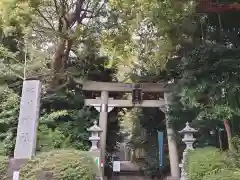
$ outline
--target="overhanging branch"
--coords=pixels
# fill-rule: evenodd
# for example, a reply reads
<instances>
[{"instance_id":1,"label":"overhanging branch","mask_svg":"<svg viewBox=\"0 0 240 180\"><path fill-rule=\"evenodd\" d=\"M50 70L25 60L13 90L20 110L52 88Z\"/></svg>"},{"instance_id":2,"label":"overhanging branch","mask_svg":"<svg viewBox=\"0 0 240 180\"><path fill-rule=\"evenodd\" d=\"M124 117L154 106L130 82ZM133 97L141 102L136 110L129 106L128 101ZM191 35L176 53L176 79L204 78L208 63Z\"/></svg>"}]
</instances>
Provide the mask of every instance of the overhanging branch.
<instances>
[{"instance_id":1,"label":"overhanging branch","mask_svg":"<svg viewBox=\"0 0 240 180\"><path fill-rule=\"evenodd\" d=\"M50 22L43 14L39 9L36 9L36 10L40 16L41 17L43 18L50 27L50 29L55 30L54 26L53 26L51 22L50 24Z\"/></svg>"}]
</instances>

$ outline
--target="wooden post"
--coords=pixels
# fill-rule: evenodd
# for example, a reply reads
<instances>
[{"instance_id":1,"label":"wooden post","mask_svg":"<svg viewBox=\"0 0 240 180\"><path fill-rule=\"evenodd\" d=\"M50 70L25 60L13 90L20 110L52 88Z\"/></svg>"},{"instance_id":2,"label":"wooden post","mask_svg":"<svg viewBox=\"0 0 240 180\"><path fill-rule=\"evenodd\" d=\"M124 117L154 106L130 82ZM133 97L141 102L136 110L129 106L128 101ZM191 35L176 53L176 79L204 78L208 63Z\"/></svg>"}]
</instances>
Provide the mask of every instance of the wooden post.
<instances>
[{"instance_id":1,"label":"wooden post","mask_svg":"<svg viewBox=\"0 0 240 180\"><path fill-rule=\"evenodd\" d=\"M102 133L100 135L100 161L104 164L100 164L103 166L102 169L102 174L104 178L104 168L105 160L106 142L107 127L108 109L108 91L102 91L101 94L101 98L102 102L101 109L99 117L99 126L102 130Z\"/></svg>"}]
</instances>

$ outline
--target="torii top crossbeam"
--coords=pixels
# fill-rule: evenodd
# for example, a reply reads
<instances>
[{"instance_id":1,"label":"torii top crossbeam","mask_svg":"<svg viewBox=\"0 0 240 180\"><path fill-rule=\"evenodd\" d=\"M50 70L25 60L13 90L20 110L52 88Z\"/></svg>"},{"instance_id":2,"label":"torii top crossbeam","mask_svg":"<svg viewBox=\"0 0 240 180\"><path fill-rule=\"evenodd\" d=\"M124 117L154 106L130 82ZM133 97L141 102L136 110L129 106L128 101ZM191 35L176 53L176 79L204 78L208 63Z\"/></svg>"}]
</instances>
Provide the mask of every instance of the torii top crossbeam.
<instances>
[{"instance_id":1,"label":"torii top crossbeam","mask_svg":"<svg viewBox=\"0 0 240 180\"><path fill-rule=\"evenodd\" d=\"M86 81L82 83L82 89L86 91L100 91L119 92L130 92L132 91L134 87L134 82L133 84L129 83L113 82L104 82L90 81ZM164 83L136 83L139 84L141 86L142 92L168 92L170 87L168 86Z\"/></svg>"}]
</instances>

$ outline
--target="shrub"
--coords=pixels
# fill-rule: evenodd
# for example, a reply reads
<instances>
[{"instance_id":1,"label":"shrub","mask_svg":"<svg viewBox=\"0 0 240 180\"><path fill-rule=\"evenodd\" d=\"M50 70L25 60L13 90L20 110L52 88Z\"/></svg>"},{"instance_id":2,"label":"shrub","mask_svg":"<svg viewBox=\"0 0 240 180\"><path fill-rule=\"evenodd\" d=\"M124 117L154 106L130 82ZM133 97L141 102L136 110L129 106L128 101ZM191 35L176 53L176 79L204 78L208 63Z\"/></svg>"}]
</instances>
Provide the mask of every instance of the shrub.
<instances>
[{"instance_id":1,"label":"shrub","mask_svg":"<svg viewBox=\"0 0 240 180\"><path fill-rule=\"evenodd\" d=\"M212 174L204 176L202 180L240 180L240 170L227 169L223 169L221 170L216 174Z\"/></svg>"},{"instance_id":2,"label":"shrub","mask_svg":"<svg viewBox=\"0 0 240 180\"><path fill-rule=\"evenodd\" d=\"M3 180L7 180L7 176L8 162L9 164L8 158L4 156L0 156L0 179Z\"/></svg>"},{"instance_id":3,"label":"shrub","mask_svg":"<svg viewBox=\"0 0 240 180\"><path fill-rule=\"evenodd\" d=\"M36 174L40 171L44 169L46 169L51 172L53 173L53 180L94 180L95 177L98 172L98 168L97 167L93 161L93 159L89 154L88 152L81 152L74 150L56 150L49 152L41 153L31 160L23 167L21 169L20 174L20 178L26 180L36 180Z\"/></svg>"},{"instance_id":4,"label":"shrub","mask_svg":"<svg viewBox=\"0 0 240 180\"><path fill-rule=\"evenodd\" d=\"M218 149L210 147L206 147L208 148L203 148L195 150L190 152L188 158L188 162L186 166L187 167L188 179L191 180L202 180L203 177L210 174L214 174L221 170L222 168L226 167L224 159L224 153L221 153Z\"/></svg>"},{"instance_id":5,"label":"shrub","mask_svg":"<svg viewBox=\"0 0 240 180\"><path fill-rule=\"evenodd\" d=\"M226 160L228 164L229 162L229 165L234 167L236 168L240 168L240 137L238 136L232 138L232 143L234 147L234 149L233 150L228 152L227 154L227 158Z\"/></svg>"}]
</instances>

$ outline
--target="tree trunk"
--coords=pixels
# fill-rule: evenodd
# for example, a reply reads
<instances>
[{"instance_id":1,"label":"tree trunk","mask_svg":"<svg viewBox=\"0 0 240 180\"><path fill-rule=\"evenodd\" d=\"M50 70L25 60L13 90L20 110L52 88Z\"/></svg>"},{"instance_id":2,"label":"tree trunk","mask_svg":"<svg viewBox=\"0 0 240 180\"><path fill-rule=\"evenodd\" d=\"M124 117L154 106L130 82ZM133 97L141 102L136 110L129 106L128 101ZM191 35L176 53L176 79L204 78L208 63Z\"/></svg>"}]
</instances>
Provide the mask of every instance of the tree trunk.
<instances>
[{"instance_id":1,"label":"tree trunk","mask_svg":"<svg viewBox=\"0 0 240 180\"><path fill-rule=\"evenodd\" d=\"M55 53L52 62L52 70L53 74L52 81L52 86L54 89L60 85L65 78L64 75L65 66L68 60L69 54L74 42L75 38L70 35L74 34L75 33L70 30L76 31L71 28L76 24L79 25L83 25L82 21L86 18L91 19L97 17L103 6L106 2L104 0L104 3L100 3L101 1L96 5L94 10L90 9L93 8L88 5L92 4L84 0L77 0L75 3L75 9L73 12L69 10L66 2L61 0L59 5L61 9L58 13L59 18L58 27L58 34L60 34L59 41L56 47Z\"/></svg>"},{"instance_id":2,"label":"tree trunk","mask_svg":"<svg viewBox=\"0 0 240 180\"><path fill-rule=\"evenodd\" d=\"M221 131L219 130L217 130L217 134L218 138L220 151L223 151L223 146L221 136Z\"/></svg>"},{"instance_id":3,"label":"tree trunk","mask_svg":"<svg viewBox=\"0 0 240 180\"><path fill-rule=\"evenodd\" d=\"M57 87L57 86L59 83L60 78L61 80L60 76L62 75L63 67L64 61L63 63L64 51L65 53L66 40L62 39L57 46L55 52L52 63L52 69L53 73L52 82L52 87Z\"/></svg>"},{"instance_id":4,"label":"tree trunk","mask_svg":"<svg viewBox=\"0 0 240 180\"><path fill-rule=\"evenodd\" d=\"M52 87L56 88L56 87L62 83L61 81L64 80L64 69L69 57L69 54L73 44L74 39L73 39L69 36L69 32L71 28L76 22L81 23L81 22L85 16L87 11L84 11L83 15L81 16L80 16L82 11L81 9L84 2L84 0L78 0L76 4L75 11L73 12L67 12L64 14L57 14L61 17L59 20L58 29L58 33L62 35L60 35L58 45L57 43L52 63L52 69L53 73L52 82ZM64 7L67 5L65 4L61 4L64 10L68 8Z\"/></svg>"},{"instance_id":5,"label":"tree trunk","mask_svg":"<svg viewBox=\"0 0 240 180\"><path fill-rule=\"evenodd\" d=\"M52 83L52 87L56 88L61 82L59 81L63 80L64 76L64 69L69 57L69 54L73 44L73 40L71 39L61 39L58 45L57 46L53 59L52 66L53 74Z\"/></svg>"},{"instance_id":6,"label":"tree trunk","mask_svg":"<svg viewBox=\"0 0 240 180\"><path fill-rule=\"evenodd\" d=\"M229 125L228 120L224 120L224 125L227 135L228 142L228 146L230 151L233 150L232 137L231 130Z\"/></svg>"}]
</instances>

